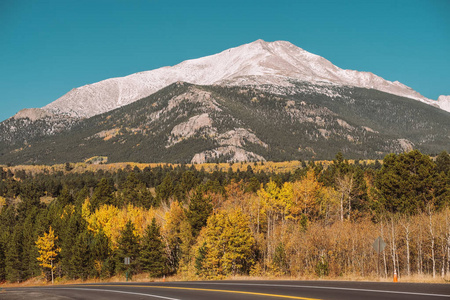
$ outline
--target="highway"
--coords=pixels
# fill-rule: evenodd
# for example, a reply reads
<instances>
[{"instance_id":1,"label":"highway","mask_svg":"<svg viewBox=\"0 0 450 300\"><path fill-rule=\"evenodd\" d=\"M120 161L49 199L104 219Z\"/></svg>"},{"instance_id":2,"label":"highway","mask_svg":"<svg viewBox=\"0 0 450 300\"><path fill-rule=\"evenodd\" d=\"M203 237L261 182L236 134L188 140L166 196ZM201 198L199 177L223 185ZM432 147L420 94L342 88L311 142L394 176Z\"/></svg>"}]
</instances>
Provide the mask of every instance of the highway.
<instances>
[{"instance_id":1,"label":"highway","mask_svg":"<svg viewBox=\"0 0 450 300\"><path fill-rule=\"evenodd\" d=\"M450 284L385 283L374 282L322 281L207 281L205 282L173 282L133 283L120 283L61 285L38 287L16 288L3 288L0 292L0 299L8 300L37 299L55 300L78 299L112 300L121 299L154 299L177 300L237 300L274 299L333 300L364 299L362 300L389 299L397 300L404 299L412 300L419 299L450 299Z\"/></svg>"}]
</instances>

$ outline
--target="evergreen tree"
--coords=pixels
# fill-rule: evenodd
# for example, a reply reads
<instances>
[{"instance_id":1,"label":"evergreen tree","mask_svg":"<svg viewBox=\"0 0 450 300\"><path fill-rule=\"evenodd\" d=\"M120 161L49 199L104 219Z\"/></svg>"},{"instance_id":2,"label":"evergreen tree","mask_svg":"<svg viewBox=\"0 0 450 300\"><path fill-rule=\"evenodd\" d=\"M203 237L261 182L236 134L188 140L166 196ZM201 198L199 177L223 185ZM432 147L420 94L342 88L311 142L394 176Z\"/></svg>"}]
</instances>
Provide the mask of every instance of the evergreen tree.
<instances>
[{"instance_id":1,"label":"evergreen tree","mask_svg":"<svg viewBox=\"0 0 450 300\"><path fill-rule=\"evenodd\" d=\"M164 249L164 246L161 240L160 229L156 222L155 218L153 217L151 225L148 226L143 237L142 242L142 247L140 259L141 265L143 270L149 273L150 277L160 277L165 274L166 256Z\"/></svg>"},{"instance_id":2,"label":"evergreen tree","mask_svg":"<svg viewBox=\"0 0 450 300\"><path fill-rule=\"evenodd\" d=\"M111 256L110 242L109 240L101 229L96 235L95 233L92 244L92 253L96 267L97 274L95 275L102 277L110 277L114 275L114 268L115 266L114 261Z\"/></svg>"},{"instance_id":3,"label":"evergreen tree","mask_svg":"<svg viewBox=\"0 0 450 300\"><path fill-rule=\"evenodd\" d=\"M61 247L61 251L60 255L61 259L61 266L64 273L71 278L75 278L78 277L78 271L76 267L73 263L78 261L75 255L75 248L77 244L77 237L79 233L85 230L85 223L81 216L80 210L78 209L72 213L63 217L63 219L65 226L63 229L60 241Z\"/></svg>"},{"instance_id":4,"label":"evergreen tree","mask_svg":"<svg viewBox=\"0 0 450 300\"><path fill-rule=\"evenodd\" d=\"M174 194L174 187L172 179L169 173L164 178L161 184L156 187L156 192L157 202L166 201Z\"/></svg>"},{"instance_id":5,"label":"evergreen tree","mask_svg":"<svg viewBox=\"0 0 450 300\"><path fill-rule=\"evenodd\" d=\"M0 224L0 282L2 282L6 280L6 254L8 242L9 235L9 231L7 229L1 222Z\"/></svg>"},{"instance_id":6,"label":"evergreen tree","mask_svg":"<svg viewBox=\"0 0 450 300\"><path fill-rule=\"evenodd\" d=\"M289 271L289 265L287 261L285 249L283 243L279 243L275 250L275 251L273 259L273 264L277 270L275 271L277 271L284 275L288 273Z\"/></svg>"},{"instance_id":7,"label":"evergreen tree","mask_svg":"<svg viewBox=\"0 0 450 300\"><path fill-rule=\"evenodd\" d=\"M34 182L30 184L24 184L21 189L20 196L21 201L17 204L17 211L19 220L22 221L27 217L29 210L37 208L42 208L43 206L40 201L40 198L43 194Z\"/></svg>"},{"instance_id":8,"label":"evergreen tree","mask_svg":"<svg viewBox=\"0 0 450 300\"><path fill-rule=\"evenodd\" d=\"M6 280L13 282L19 282L23 280L22 275L22 269L23 267L21 259L22 251L23 247L21 241L22 243L22 226L18 225L14 228L13 233L9 237L5 254L5 266Z\"/></svg>"},{"instance_id":9,"label":"evergreen tree","mask_svg":"<svg viewBox=\"0 0 450 300\"><path fill-rule=\"evenodd\" d=\"M112 183L105 178L102 178L95 189L92 197L91 204L91 210L94 210L100 207L101 205L108 204L108 205L115 204L114 191Z\"/></svg>"},{"instance_id":10,"label":"evergreen tree","mask_svg":"<svg viewBox=\"0 0 450 300\"><path fill-rule=\"evenodd\" d=\"M198 187L192 198L191 198L188 210L186 213L187 218L192 228L192 233L195 238L198 235L201 229L201 228L205 226L208 218L211 215L213 208L211 201L211 197L204 197L202 191L201 187Z\"/></svg>"},{"instance_id":11,"label":"evergreen tree","mask_svg":"<svg viewBox=\"0 0 450 300\"><path fill-rule=\"evenodd\" d=\"M72 255L69 261L73 269L72 270L74 277L80 278L85 281L91 275L95 273L94 260L92 254L92 246L93 234L86 230L82 230L77 236L74 244L72 248Z\"/></svg>"},{"instance_id":12,"label":"evergreen tree","mask_svg":"<svg viewBox=\"0 0 450 300\"><path fill-rule=\"evenodd\" d=\"M143 207L148 209L149 208L156 205L156 202L151 193L147 188L145 184L138 179L136 174L137 173L133 172L128 175L127 179L122 186L122 204L133 204L134 206L138 206Z\"/></svg>"},{"instance_id":13,"label":"evergreen tree","mask_svg":"<svg viewBox=\"0 0 450 300\"><path fill-rule=\"evenodd\" d=\"M413 213L424 211L426 206L434 201L436 197L441 196L436 194L436 175L434 162L426 155L424 155L417 150L408 153L400 154L389 154L384 159L383 165L376 179L376 185L382 196L386 210L390 212Z\"/></svg>"},{"instance_id":14,"label":"evergreen tree","mask_svg":"<svg viewBox=\"0 0 450 300\"><path fill-rule=\"evenodd\" d=\"M133 232L135 231L134 224L129 220L122 231L120 236L118 240L118 247L117 251L118 265L120 271L124 271L128 269L133 273L139 270L139 255L140 249L139 240L138 236ZM126 257L130 257L130 265L128 266L124 265L124 260Z\"/></svg>"},{"instance_id":15,"label":"evergreen tree","mask_svg":"<svg viewBox=\"0 0 450 300\"><path fill-rule=\"evenodd\" d=\"M445 174L449 174L450 170L450 155L445 151L443 151L437 156L436 161L436 171L439 173L443 172Z\"/></svg>"},{"instance_id":16,"label":"evergreen tree","mask_svg":"<svg viewBox=\"0 0 450 300\"><path fill-rule=\"evenodd\" d=\"M63 207L74 202L72 195L71 195L67 186L64 186L64 187L59 195L57 199L58 205L61 207Z\"/></svg>"},{"instance_id":17,"label":"evergreen tree","mask_svg":"<svg viewBox=\"0 0 450 300\"><path fill-rule=\"evenodd\" d=\"M195 173L193 171L189 170L185 172L184 172L182 176L181 183L181 189L185 195L192 189L196 187L197 186L199 182L198 178L195 177Z\"/></svg>"},{"instance_id":18,"label":"evergreen tree","mask_svg":"<svg viewBox=\"0 0 450 300\"><path fill-rule=\"evenodd\" d=\"M22 235L22 241L21 239L22 247L21 262L23 266L23 271L22 276L24 280L34 277L40 274L40 271L38 262L36 259L39 255L38 250L35 246L35 242L38 238L37 233L38 227L36 221L41 215L36 207L32 209L30 209L29 214L24 221L22 228L23 228Z\"/></svg>"},{"instance_id":19,"label":"evergreen tree","mask_svg":"<svg viewBox=\"0 0 450 300\"><path fill-rule=\"evenodd\" d=\"M131 172L132 173L129 173L126 180L121 187L122 193L122 203L126 205L129 204L134 204L134 206L136 202L140 202L139 199L140 197L139 190L143 184L138 180L135 173Z\"/></svg>"},{"instance_id":20,"label":"evergreen tree","mask_svg":"<svg viewBox=\"0 0 450 300\"><path fill-rule=\"evenodd\" d=\"M83 186L78 192L76 195L75 200L75 205L77 208L81 208L82 205L86 199L87 198L89 197L90 193L89 194L89 189L87 186Z\"/></svg>"}]
</instances>

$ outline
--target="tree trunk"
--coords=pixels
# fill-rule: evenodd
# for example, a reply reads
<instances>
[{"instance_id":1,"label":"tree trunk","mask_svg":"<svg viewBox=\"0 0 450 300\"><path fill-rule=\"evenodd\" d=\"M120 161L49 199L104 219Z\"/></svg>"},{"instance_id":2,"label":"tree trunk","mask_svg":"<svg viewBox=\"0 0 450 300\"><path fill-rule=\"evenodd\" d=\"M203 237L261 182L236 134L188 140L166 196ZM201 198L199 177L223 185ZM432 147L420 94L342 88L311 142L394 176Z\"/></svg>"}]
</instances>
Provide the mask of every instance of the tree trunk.
<instances>
[{"instance_id":1,"label":"tree trunk","mask_svg":"<svg viewBox=\"0 0 450 300\"><path fill-rule=\"evenodd\" d=\"M257 223L257 234L259 237L260 223L260 197L258 197L258 208Z\"/></svg>"},{"instance_id":2,"label":"tree trunk","mask_svg":"<svg viewBox=\"0 0 450 300\"><path fill-rule=\"evenodd\" d=\"M445 238L442 242L442 251L441 268L441 277L443 278L445 275L445 245L446 243Z\"/></svg>"},{"instance_id":3,"label":"tree trunk","mask_svg":"<svg viewBox=\"0 0 450 300\"><path fill-rule=\"evenodd\" d=\"M51 261L51 274L52 284L54 284L54 280L53 265L53 261Z\"/></svg>"},{"instance_id":4,"label":"tree trunk","mask_svg":"<svg viewBox=\"0 0 450 300\"><path fill-rule=\"evenodd\" d=\"M450 275L450 223L449 216L448 214L449 210L447 207L446 212L446 228L447 246L447 265L446 274L447 276Z\"/></svg>"},{"instance_id":5,"label":"tree trunk","mask_svg":"<svg viewBox=\"0 0 450 300\"><path fill-rule=\"evenodd\" d=\"M394 273L397 269L396 260L396 252L395 235L395 230L393 216L391 216L391 249L392 253L393 269Z\"/></svg>"},{"instance_id":6,"label":"tree trunk","mask_svg":"<svg viewBox=\"0 0 450 300\"><path fill-rule=\"evenodd\" d=\"M446 274L447 276L450 275L450 234L448 234L447 237L447 265Z\"/></svg>"},{"instance_id":7,"label":"tree trunk","mask_svg":"<svg viewBox=\"0 0 450 300\"><path fill-rule=\"evenodd\" d=\"M347 192L348 198L348 220L350 220L351 212L351 192L353 188L353 175L350 179L350 180Z\"/></svg>"},{"instance_id":8,"label":"tree trunk","mask_svg":"<svg viewBox=\"0 0 450 300\"><path fill-rule=\"evenodd\" d=\"M403 222L402 226L404 227L405 231L406 249L407 267L407 275L409 276L411 275L410 258L410 224L409 219L406 219L404 224Z\"/></svg>"},{"instance_id":9,"label":"tree trunk","mask_svg":"<svg viewBox=\"0 0 450 300\"><path fill-rule=\"evenodd\" d=\"M384 274L386 278L387 276L387 266L386 251L383 251L383 255L384 269ZM381 221L381 235L383 238L383 224Z\"/></svg>"},{"instance_id":10,"label":"tree trunk","mask_svg":"<svg viewBox=\"0 0 450 300\"><path fill-rule=\"evenodd\" d=\"M433 230L432 217L431 209L429 209L429 218L430 222L429 223L429 227L431 239L431 248L432 262L433 278L437 277L436 276L436 265L435 252L434 247L435 249L435 238Z\"/></svg>"}]
</instances>

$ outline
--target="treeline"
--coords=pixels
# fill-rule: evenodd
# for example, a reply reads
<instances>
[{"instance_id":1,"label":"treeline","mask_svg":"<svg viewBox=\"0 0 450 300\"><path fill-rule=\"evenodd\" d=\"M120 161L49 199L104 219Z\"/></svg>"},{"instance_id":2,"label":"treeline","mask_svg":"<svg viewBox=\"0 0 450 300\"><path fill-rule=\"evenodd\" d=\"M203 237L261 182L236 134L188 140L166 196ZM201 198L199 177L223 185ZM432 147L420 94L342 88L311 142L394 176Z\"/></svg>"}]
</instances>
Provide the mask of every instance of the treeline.
<instances>
[{"instance_id":1,"label":"treeline","mask_svg":"<svg viewBox=\"0 0 450 300\"><path fill-rule=\"evenodd\" d=\"M412 274L450 276L450 156L444 151L434 159L415 150L408 153L387 155L381 164L350 164L339 152L333 163L326 167L310 161L291 173L254 172L250 165L244 170L207 172L186 166L172 167L164 166L141 169L128 167L122 170L72 173L68 164L65 172L42 173L33 175L24 171L0 170L0 281L20 282L43 274L49 279L52 269L56 278L80 279L100 278L145 272L154 277L179 274L187 278L222 278L232 275L342 276L347 275L368 276L378 274L386 277L395 270L402 276ZM42 240L54 235L54 255L47 264L42 264ZM379 235L388 244L378 260L372 244ZM130 264L124 264L126 256L130 258Z\"/></svg>"}]
</instances>

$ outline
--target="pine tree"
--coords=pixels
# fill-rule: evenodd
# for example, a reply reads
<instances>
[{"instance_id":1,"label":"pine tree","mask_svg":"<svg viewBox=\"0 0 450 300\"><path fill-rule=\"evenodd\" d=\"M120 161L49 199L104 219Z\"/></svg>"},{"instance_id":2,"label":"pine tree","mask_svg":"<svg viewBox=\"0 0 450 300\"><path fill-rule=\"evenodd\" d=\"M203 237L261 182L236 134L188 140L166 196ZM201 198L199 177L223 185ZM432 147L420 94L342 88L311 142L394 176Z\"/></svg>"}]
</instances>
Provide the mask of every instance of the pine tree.
<instances>
[{"instance_id":1,"label":"pine tree","mask_svg":"<svg viewBox=\"0 0 450 300\"><path fill-rule=\"evenodd\" d=\"M211 201L211 197L204 197L202 192L201 187L198 187L195 193L191 199L188 210L186 213L187 218L192 228L192 234L195 238L199 234L200 230L205 226L208 218L212 214L213 208Z\"/></svg>"},{"instance_id":2,"label":"pine tree","mask_svg":"<svg viewBox=\"0 0 450 300\"><path fill-rule=\"evenodd\" d=\"M23 266L23 271L22 276L24 280L37 276L40 272L39 264L36 258L39 255L38 250L35 246L35 242L37 238L37 232L39 229L39 225L37 224L37 220L42 217L37 208L32 208L24 221L23 226L22 237L21 241L23 248L21 257L21 261Z\"/></svg>"},{"instance_id":3,"label":"pine tree","mask_svg":"<svg viewBox=\"0 0 450 300\"><path fill-rule=\"evenodd\" d=\"M6 280L13 282L19 282L23 279L22 276L22 268L23 266L21 261L22 247L22 226L17 225L14 230L11 236L9 236L9 240L7 244L7 248L5 254L5 266Z\"/></svg>"},{"instance_id":4,"label":"pine tree","mask_svg":"<svg viewBox=\"0 0 450 300\"><path fill-rule=\"evenodd\" d=\"M155 200L152 194L147 188L144 183L139 180L134 172L133 172L128 175L127 179L122 186L122 203L125 204L134 204L132 205L143 207L148 209L156 204Z\"/></svg>"},{"instance_id":5,"label":"pine tree","mask_svg":"<svg viewBox=\"0 0 450 300\"><path fill-rule=\"evenodd\" d=\"M95 189L94 188L94 193L92 197L91 204L91 210L93 211L98 208L102 205L107 204L115 204L114 191L111 181L110 183L107 178L102 178Z\"/></svg>"},{"instance_id":6,"label":"pine tree","mask_svg":"<svg viewBox=\"0 0 450 300\"><path fill-rule=\"evenodd\" d=\"M442 151L436 158L436 171L439 173L443 172L444 174L448 174L450 171L450 156L446 151Z\"/></svg>"},{"instance_id":7,"label":"pine tree","mask_svg":"<svg viewBox=\"0 0 450 300\"><path fill-rule=\"evenodd\" d=\"M201 247L199 247L197 251L197 255L195 259L195 263L196 275L201 276L203 271L203 265L205 262L206 257L207 253L206 242L204 242Z\"/></svg>"},{"instance_id":8,"label":"pine tree","mask_svg":"<svg viewBox=\"0 0 450 300\"><path fill-rule=\"evenodd\" d=\"M84 230L85 230L85 221L81 217L81 213L79 208L72 213L62 218L66 226L63 229L61 239L60 238L61 250L60 254L61 260L61 266L64 273L68 276L75 279L78 275L78 271L73 263L77 261L74 254L78 234Z\"/></svg>"},{"instance_id":9,"label":"pine tree","mask_svg":"<svg viewBox=\"0 0 450 300\"><path fill-rule=\"evenodd\" d=\"M273 259L273 264L275 268L276 268L278 272L284 275L288 273L289 271L289 264L288 264L284 245L280 242L276 248L275 247L275 251Z\"/></svg>"},{"instance_id":10,"label":"pine tree","mask_svg":"<svg viewBox=\"0 0 450 300\"><path fill-rule=\"evenodd\" d=\"M126 181L123 184L121 188L122 192L122 203L126 205L129 204L134 204L134 206L136 202L140 202L140 198L139 189L142 184L136 177L136 174L132 171L127 177Z\"/></svg>"},{"instance_id":11,"label":"pine tree","mask_svg":"<svg viewBox=\"0 0 450 300\"><path fill-rule=\"evenodd\" d=\"M74 200L67 187L65 185L58 197L57 199L59 207L63 207L74 202Z\"/></svg>"},{"instance_id":12,"label":"pine tree","mask_svg":"<svg viewBox=\"0 0 450 300\"><path fill-rule=\"evenodd\" d=\"M159 203L162 201L167 201L174 193L174 187L172 179L169 173L164 178L161 184L156 187L156 192L157 202Z\"/></svg>"},{"instance_id":13,"label":"pine tree","mask_svg":"<svg viewBox=\"0 0 450 300\"><path fill-rule=\"evenodd\" d=\"M135 231L134 224L129 220L122 231L120 236L118 240L118 247L117 251L118 265L120 271L124 271L128 269L133 273L139 270L139 252L140 248L138 236L133 232ZM124 265L124 260L126 257L130 257L130 265L128 266Z\"/></svg>"},{"instance_id":14,"label":"pine tree","mask_svg":"<svg viewBox=\"0 0 450 300\"><path fill-rule=\"evenodd\" d=\"M21 200L17 206L17 211L19 220L23 221L27 216L30 210L43 207L40 202L40 198L42 195L42 193L36 184L34 182L30 184L24 184L21 188L20 196Z\"/></svg>"},{"instance_id":15,"label":"pine tree","mask_svg":"<svg viewBox=\"0 0 450 300\"><path fill-rule=\"evenodd\" d=\"M153 217L151 225L148 226L142 240L142 247L140 259L141 265L143 270L149 272L150 277L160 277L165 274L166 256L164 249L164 245L161 240L160 229L156 222L155 218Z\"/></svg>"},{"instance_id":16,"label":"pine tree","mask_svg":"<svg viewBox=\"0 0 450 300\"><path fill-rule=\"evenodd\" d=\"M424 211L426 206L442 195L436 193L438 189L437 185L435 163L426 155L424 155L417 150L408 153L400 154L389 154L384 159L383 165L377 176L376 182L376 186L381 193L386 210L390 212L413 213Z\"/></svg>"},{"instance_id":17,"label":"pine tree","mask_svg":"<svg viewBox=\"0 0 450 300\"><path fill-rule=\"evenodd\" d=\"M101 277L110 277L114 275L114 268L115 266L113 262L114 261L111 256L110 242L108 238L101 229L94 237L91 245L92 247L92 253L96 267L97 275Z\"/></svg>"},{"instance_id":18,"label":"pine tree","mask_svg":"<svg viewBox=\"0 0 450 300\"><path fill-rule=\"evenodd\" d=\"M9 233L6 227L1 222L1 217L0 220L0 282L2 282L6 280L6 271L5 269L6 265L6 253L8 237Z\"/></svg>"},{"instance_id":19,"label":"pine tree","mask_svg":"<svg viewBox=\"0 0 450 300\"><path fill-rule=\"evenodd\" d=\"M72 265L74 276L80 278L85 281L95 270L94 262L92 254L92 244L93 234L86 230L82 230L77 236L74 244L72 248L72 255L70 259L70 264Z\"/></svg>"}]
</instances>

